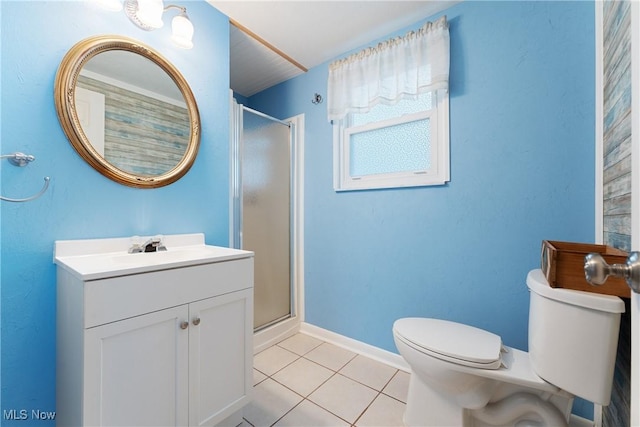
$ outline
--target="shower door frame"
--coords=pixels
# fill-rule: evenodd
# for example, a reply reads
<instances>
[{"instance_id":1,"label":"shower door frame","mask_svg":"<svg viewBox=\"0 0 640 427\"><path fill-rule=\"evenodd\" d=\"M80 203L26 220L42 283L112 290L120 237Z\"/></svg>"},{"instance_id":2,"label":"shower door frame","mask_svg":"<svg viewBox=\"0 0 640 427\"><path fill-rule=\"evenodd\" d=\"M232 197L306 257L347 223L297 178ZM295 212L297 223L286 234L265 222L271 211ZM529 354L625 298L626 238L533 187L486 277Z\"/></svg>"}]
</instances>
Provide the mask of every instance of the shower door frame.
<instances>
[{"instance_id":1,"label":"shower door frame","mask_svg":"<svg viewBox=\"0 0 640 427\"><path fill-rule=\"evenodd\" d=\"M231 103L232 113L240 123L231 127L230 166L230 195L229 236L230 246L235 247L242 244L241 224L242 216L242 114L246 111L283 124L289 126L290 176L290 315L278 321L266 325L257 329L254 334L254 352L258 352L277 341L295 333L299 330L300 324L304 319L303 292L304 288L303 281L303 201L304 175L303 171L304 147L303 141L304 131L304 114L281 120L237 103L232 98Z\"/></svg>"}]
</instances>

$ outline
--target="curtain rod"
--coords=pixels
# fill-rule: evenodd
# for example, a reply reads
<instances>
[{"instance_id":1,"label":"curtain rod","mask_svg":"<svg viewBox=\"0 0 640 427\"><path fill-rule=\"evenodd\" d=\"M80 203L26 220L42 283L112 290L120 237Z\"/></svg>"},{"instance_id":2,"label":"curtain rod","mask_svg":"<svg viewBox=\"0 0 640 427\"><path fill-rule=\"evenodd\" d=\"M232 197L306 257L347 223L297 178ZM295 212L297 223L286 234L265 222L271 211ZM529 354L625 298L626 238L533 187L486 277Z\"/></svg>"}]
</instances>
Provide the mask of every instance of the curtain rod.
<instances>
[{"instance_id":1,"label":"curtain rod","mask_svg":"<svg viewBox=\"0 0 640 427\"><path fill-rule=\"evenodd\" d=\"M233 19L229 19L230 24L234 26L272 51L277 54L290 63L304 72L308 72L308 69L283 52L278 49L256 34Z\"/></svg>"}]
</instances>

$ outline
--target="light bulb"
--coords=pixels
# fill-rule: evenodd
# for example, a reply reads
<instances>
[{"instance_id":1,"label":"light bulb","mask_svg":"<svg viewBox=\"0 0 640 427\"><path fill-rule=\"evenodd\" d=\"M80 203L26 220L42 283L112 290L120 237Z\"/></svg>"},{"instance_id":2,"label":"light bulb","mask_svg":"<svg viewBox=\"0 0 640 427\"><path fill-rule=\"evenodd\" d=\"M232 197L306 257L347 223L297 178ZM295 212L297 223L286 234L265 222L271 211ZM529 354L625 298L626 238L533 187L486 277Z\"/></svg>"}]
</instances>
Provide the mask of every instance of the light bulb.
<instances>
[{"instance_id":1,"label":"light bulb","mask_svg":"<svg viewBox=\"0 0 640 427\"><path fill-rule=\"evenodd\" d=\"M186 14L186 12L182 12L182 13L176 16L172 20L172 41L177 45L182 48L187 49L191 49L193 46L192 40L194 32L194 28L193 25Z\"/></svg>"},{"instance_id":2,"label":"light bulb","mask_svg":"<svg viewBox=\"0 0 640 427\"><path fill-rule=\"evenodd\" d=\"M138 9L136 13L136 16L142 24L155 29L161 28L163 25L162 16L164 9L164 5L162 0L138 0Z\"/></svg>"}]
</instances>

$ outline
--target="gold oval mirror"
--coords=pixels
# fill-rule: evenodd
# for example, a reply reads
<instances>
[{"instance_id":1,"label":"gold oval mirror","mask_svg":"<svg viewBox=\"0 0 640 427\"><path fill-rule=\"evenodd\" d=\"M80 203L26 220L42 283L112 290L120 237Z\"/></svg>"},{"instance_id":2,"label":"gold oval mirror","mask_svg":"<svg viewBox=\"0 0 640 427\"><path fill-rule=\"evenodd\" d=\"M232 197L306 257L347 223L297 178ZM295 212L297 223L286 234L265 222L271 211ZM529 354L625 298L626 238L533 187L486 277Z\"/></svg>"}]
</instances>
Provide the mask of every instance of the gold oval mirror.
<instances>
[{"instance_id":1,"label":"gold oval mirror","mask_svg":"<svg viewBox=\"0 0 640 427\"><path fill-rule=\"evenodd\" d=\"M183 76L168 60L148 46L129 38L117 36L96 36L81 41L72 47L63 59L56 75L54 93L57 115L64 131L75 150L96 170L112 180L132 187L153 188L167 185L184 176L194 162L200 143L200 118L194 95Z\"/></svg>"}]
</instances>

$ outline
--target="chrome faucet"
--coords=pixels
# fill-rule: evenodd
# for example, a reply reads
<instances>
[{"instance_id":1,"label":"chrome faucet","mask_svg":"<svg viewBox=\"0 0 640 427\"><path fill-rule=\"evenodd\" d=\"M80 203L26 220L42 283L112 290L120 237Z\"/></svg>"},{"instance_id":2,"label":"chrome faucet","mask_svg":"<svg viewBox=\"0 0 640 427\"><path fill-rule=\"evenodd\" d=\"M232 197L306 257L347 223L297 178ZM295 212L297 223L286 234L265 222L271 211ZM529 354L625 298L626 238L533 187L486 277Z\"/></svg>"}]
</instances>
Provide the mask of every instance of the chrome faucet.
<instances>
[{"instance_id":1,"label":"chrome faucet","mask_svg":"<svg viewBox=\"0 0 640 427\"><path fill-rule=\"evenodd\" d=\"M166 251L167 249L162 242L162 238L160 236L156 236L149 239L141 245L134 242L130 248L129 247L128 253L157 252L162 251Z\"/></svg>"}]
</instances>

